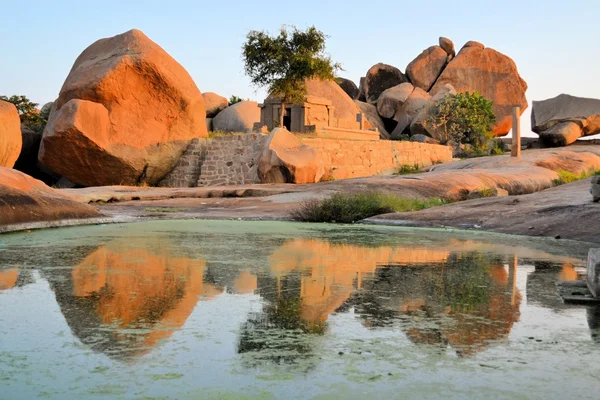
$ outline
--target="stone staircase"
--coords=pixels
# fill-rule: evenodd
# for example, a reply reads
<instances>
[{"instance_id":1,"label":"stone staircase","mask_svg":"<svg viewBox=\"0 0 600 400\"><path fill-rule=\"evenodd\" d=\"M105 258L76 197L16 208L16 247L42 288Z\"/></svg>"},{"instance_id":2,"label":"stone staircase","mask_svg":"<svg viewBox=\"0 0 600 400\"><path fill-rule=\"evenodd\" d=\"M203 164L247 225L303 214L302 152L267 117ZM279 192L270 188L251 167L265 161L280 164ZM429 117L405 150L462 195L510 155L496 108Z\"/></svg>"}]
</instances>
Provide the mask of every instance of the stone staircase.
<instances>
[{"instance_id":1,"label":"stone staircase","mask_svg":"<svg viewBox=\"0 0 600 400\"><path fill-rule=\"evenodd\" d=\"M206 156L207 149L210 143L208 139L193 139L192 141L172 171L168 174L159 182L158 186L163 187L196 187L201 172L202 164Z\"/></svg>"}]
</instances>

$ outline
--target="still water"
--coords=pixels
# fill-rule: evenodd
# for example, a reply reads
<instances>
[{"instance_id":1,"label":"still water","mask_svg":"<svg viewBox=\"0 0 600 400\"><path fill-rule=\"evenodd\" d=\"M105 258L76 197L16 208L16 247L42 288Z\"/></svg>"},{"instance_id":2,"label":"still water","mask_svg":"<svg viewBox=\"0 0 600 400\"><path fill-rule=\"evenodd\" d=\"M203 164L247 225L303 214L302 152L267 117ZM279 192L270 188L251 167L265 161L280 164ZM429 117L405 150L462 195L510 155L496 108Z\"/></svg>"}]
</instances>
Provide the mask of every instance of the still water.
<instances>
[{"instance_id":1,"label":"still water","mask_svg":"<svg viewBox=\"0 0 600 400\"><path fill-rule=\"evenodd\" d=\"M134 224L70 228L0 236L0 399L163 398L189 399L206 398L560 398L597 399L600 395L600 309L565 306L556 294L555 281L580 278L589 244L571 242L528 239L497 235L379 227L318 225L269 222L185 221L159 221Z\"/></svg>"}]
</instances>

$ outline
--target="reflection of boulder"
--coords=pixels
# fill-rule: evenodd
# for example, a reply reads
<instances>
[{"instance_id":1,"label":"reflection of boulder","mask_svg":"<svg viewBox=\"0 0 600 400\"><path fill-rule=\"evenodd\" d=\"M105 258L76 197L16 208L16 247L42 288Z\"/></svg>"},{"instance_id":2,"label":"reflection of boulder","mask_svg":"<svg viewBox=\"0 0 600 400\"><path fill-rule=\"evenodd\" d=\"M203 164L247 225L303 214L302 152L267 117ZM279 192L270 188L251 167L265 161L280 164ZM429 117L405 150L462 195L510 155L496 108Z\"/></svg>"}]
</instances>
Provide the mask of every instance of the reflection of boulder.
<instances>
[{"instance_id":1,"label":"reflection of boulder","mask_svg":"<svg viewBox=\"0 0 600 400\"><path fill-rule=\"evenodd\" d=\"M16 267L4 270L0 270L0 290L5 290L13 288L16 284L19 276L19 271Z\"/></svg>"},{"instance_id":2,"label":"reflection of boulder","mask_svg":"<svg viewBox=\"0 0 600 400\"><path fill-rule=\"evenodd\" d=\"M401 267L392 267L378 270L374 280L365 283L364 298L357 305L357 312L361 314L366 326L382 326L397 320L407 335L414 343L440 346L444 348L449 344L461 354L471 354L486 347L492 342L506 338L515 322L519 319L520 294L514 286L514 274L509 278L509 274L502 265L492 264L481 255L470 254L461 256L452 256L447 262L420 269ZM483 269L482 264L488 267Z\"/></svg>"},{"instance_id":3,"label":"reflection of boulder","mask_svg":"<svg viewBox=\"0 0 600 400\"><path fill-rule=\"evenodd\" d=\"M144 354L183 325L191 313L199 298L210 299L223 291L204 282L205 261L181 257L169 242L157 241L142 247L132 247L125 241L115 241L99 248L67 273L58 276L54 273L48 277L62 311L75 336L93 349L119 359L125 359Z\"/></svg>"}]
</instances>

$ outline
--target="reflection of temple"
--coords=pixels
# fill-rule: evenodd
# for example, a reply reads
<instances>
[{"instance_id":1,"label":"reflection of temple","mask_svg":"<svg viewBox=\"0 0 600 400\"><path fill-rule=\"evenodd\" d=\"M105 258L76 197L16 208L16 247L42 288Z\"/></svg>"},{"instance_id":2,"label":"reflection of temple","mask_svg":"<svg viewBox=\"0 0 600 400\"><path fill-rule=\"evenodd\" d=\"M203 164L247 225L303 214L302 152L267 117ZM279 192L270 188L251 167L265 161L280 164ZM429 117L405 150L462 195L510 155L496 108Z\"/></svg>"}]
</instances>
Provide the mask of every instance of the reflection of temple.
<instances>
[{"instance_id":1,"label":"reflection of temple","mask_svg":"<svg viewBox=\"0 0 600 400\"><path fill-rule=\"evenodd\" d=\"M142 248L129 247L125 241L118 241L99 248L72 269L71 273L60 279L50 279L61 309L74 334L85 344L96 350L117 358L126 358L143 354L183 325L191 313L199 299L210 299L223 291L204 282L205 262L177 256L169 242L162 241L148 244Z\"/></svg>"}]
</instances>

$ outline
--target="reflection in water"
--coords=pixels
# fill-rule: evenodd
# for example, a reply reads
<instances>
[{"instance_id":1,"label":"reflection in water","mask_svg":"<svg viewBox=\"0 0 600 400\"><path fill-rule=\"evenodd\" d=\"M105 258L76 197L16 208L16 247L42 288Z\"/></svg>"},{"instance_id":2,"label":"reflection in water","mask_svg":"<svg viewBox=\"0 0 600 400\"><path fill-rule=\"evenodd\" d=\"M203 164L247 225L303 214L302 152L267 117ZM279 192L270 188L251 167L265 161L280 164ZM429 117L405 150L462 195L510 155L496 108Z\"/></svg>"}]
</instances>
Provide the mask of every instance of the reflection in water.
<instances>
[{"instance_id":1,"label":"reflection in water","mask_svg":"<svg viewBox=\"0 0 600 400\"><path fill-rule=\"evenodd\" d=\"M175 248L166 240L148 243L142 248L132 247L124 241L116 241L101 247L79 263L63 281L53 280L57 298L68 323L81 341L94 349L119 358L126 358L145 353L161 340L170 336L174 330L183 326L199 299L209 300L223 291L204 281L205 265L203 261L178 256Z\"/></svg>"},{"instance_id":2,"label":"reflection in water","mask_svg":"<svg viewBox=\"0 0 600 400\"><path fill-rule=\"evenodd\" d=\"M293 239L284 241L277 247L268 247L253 261L257 264L234 268L205 248L201 252L173 243L162 236L143 242L118 239L84 254L73 269L48 270L43 272L53 288L62 311L74 334L85 344L116 359L130 359L144 354L184 325L199 300L209 301L225 291L239 295L259 295L262 300L260 311L250 313L240 329L236 351L245 356L245 365L256 366L266 362L291 365L300 363L305 370L311 369L318 361L317 337L327 334L329 315L352 309L361 323L371 330L393 328L403 333L415 345L447 349L449 345L460 355L466 356L482 351L492 344L506 340L515 322L519 321L522 296L516 286L517 259L515 255L492 256L489 246L477 242L452 240L444 245L361 246L314 239ZM560 279L578 279L577 270L570 264L537 263L535 272L529 275L528 286L542 278L544 284ZM0 290L15 286L20 275L17 269L0 270ZM590 329L598 329L598 313L590 310ZM553 271L551 278L544 275L547 270Z\"/></svg>"}]
</instances>

